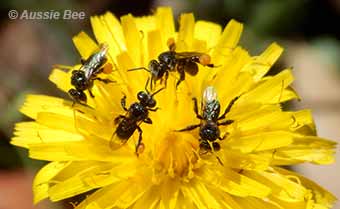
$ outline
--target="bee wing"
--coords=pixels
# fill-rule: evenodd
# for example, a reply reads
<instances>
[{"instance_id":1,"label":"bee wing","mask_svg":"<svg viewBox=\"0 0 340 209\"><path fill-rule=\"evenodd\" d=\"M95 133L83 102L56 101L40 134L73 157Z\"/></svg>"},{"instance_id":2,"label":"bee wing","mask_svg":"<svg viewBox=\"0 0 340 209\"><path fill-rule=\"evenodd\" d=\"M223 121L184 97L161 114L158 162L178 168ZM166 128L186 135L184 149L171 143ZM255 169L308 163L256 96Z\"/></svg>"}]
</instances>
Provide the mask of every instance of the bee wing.
<instances>
[{"instance_id":1,"label":"bee wing","mask_svg":"<svg viewBox=\"0 0 340 209\"><path fill-rule=\"evenodd\" d=\"M104 63L106 63L107 59L106 56L108 49L108 45L106 44L101 44L99 49L96 53L95 51L90 57L89 56L85 62L82 67L85 72L85 74L88 79L94 74L96 74L103 70L102 68Z\"/></svg>"},{"instance_id":2,"label":"bee wing","mask_svg":"<svg viewBox=\"0 0 340 209\"><path fill-rule=\"evenodd\" d=\"M204 55L204 53L196 52L176 52L175 54L175 58L181 60L195 57L199 58L200 56Z\"/></svg>"},{"instance_id":3,"label":"bee wing","mask_svg":"<svg viewBox=\"0 0 340 209\"><path fill-rule=\"evenodd\" d=\"M120 123L125 116L126 118L126 115L118 115L114 120L114 132L113 132L109 142L110 148L115 150L120 148L129 140L121 139L117 134L117 130Z\"/></svg>"},{"instance_id":4,"label":"bee wing","mask_svg":"<svg viewBox=\"0 0 340 209\"><path fill-rule=\"evenodd\" d=\"M90 79L92 75L97 74L103 70L103 68L99 62L100 61L96 61L90 60L92 61L87 64L83 65L80 70L83 70L85 73L86 78L89 79Z\"/></svg>"},{"instance_id":5,"label":"bee wing","mask_svg":"<svg viewBox=\"0 0 340 209\"><path fill-rule=\"evenodd\" d=\"M194 76L198 73L198 67L197 63L193 62L186 62L184 66L184 68L185 72L186 72L191 75Z\"/></svg>"},{"instance_id":6,"label":"bee wing","mask_svg":"<svg viewBox=\"0 0 340 209\"><path fill-rule=\"evenodd\" d=\"M109 145L112 150L116 150L120 148L125 145L128 140L126 140L119 138L119 137L116 132L117 131L114 131L110 139L109 144Z\"/></svg>"},{"instance_id":7,"label":"bee wing","mask_svg":"<svg viewBox=\"0 0 340 209\"><path fill-rule=\"evenodd\" d=\"M94 68L91 67L87 65L83 65L81 68L81 71L82 69L85 73L86 78L89 79L92 75L94 72Z\"/></svg>"},{"instance_id":8,"label":"bee wing","mask_svg":"<svg viewBox=\"0 0 340 209\"><path fill-rule=\"evenodd\" d=\"M183 68L184 67L185 72L193 76L197 74L198 72L198 67L197 63L200 62L200 57L205 54L204 53L196 52L178 52L180 53L176 53L175 56L178 61L178 63L182 63L184 64Z\"/></svg>"}]
</instances>

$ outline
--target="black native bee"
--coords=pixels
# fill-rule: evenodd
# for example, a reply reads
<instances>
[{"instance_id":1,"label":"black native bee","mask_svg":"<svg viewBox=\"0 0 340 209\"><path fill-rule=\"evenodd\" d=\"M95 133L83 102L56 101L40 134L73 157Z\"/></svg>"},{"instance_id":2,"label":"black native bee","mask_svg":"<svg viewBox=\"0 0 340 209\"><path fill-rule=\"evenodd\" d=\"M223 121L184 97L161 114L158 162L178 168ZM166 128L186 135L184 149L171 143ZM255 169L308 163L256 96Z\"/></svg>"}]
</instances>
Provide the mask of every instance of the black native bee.
<instances>
[{"instance_id":1,"label":"black native bee","mask_svg":"<svg viewBox=\"0 0 340 209\"><path fill-rule=\"evenodd\" d=\"M195 129L199 127L199 132L200 140L199 138L200 146L200 150L204 152L208 152L213 150L216 151L220 150L220 144L216 141L217 139L222 140L226 137L227 133L222 137L220 131L219 126L224 125L228 125L232 124L235 120L230 120L228 119L224 121L220 122L219 121L226 118L227 113L229 113L232 107L239 97L235 97L229 104L226 108L223 114L220 117L220 104L217 98L217 94L215 90L212 86L208 86L204 91L201 106L202 116L198 112L197 98L193 98L194 106L194 111L197 118L201 120L200 124L191 125L185 128L176 131L180 132L185 131L189 131Z\"/></svg>"},{"instance_id":2,"label":"black native bee","mask_svg":"<svg viewBox=\"0 0 340 209\"><path fill-rule=\"evenodd\" d=\"M211 58L208 54L197 52L175 52L175 43L173 39L169 39L168 43L169 51L164 52L159 55L157 60L151 60L149 63L148 69L144 67L140 67L128 70L129 71L139 70L142 69L150 72L151 76L151 81L150 86L152 90L152 85L155 85L158 80L165 81L165 87L170 72L176 71L179 73L180 77L176 84L176 88L183 81L185 80L185 72L193 76L198 73L198 64L209 67L216 67L211 63Z\"/></svg>"},{"instance_id":3,"label":"black native bee","mask_svg":"<svg viewBox=\"0 0 340 209\"><path fill-rule=\"evenodd\" d=\"M147 89L149 79L148 79L145 86L145 91L138 92L137 96L138 102L132 103L128 109L126 106L126 96L124 95L121 100L121 104L122 108L126 111L126 115L121 115L117 116L114 120L115 124L119 124L118 125L113 135L112 135L110 143L112 143L115 135L120 142L116 143L122 145L120 144L126 143L136 130L139 132L139 136L135 151L137 155L143 151L144 145L142 142L142 134L143 132L139 125L142 123L152 124L152 120L149 117L149 111L156 111L160 108L156 108L156 101L153 97L165 88L162 88L158 90L151 94Z\"/></svg>"},{"instance_id":4,"label":"black native bee","mask_svg":"<svg viewBox=\"0 0 340 209\"><path fill-rule=\"evenodd\" d=\"M71 83L75 88L69 90L68 92L71 98L77 103L86 104L87 100L87 95L83 92L87 89L91 97L95 97L92 92L91 89L95 80L101 81L105 83L109 83L114 81L97 77L98 74L102 72L108 73L111 72L112 66L108 62L107 64L107 59L106 55L108 50L108 44L101 44L99 50L91 55L85 60L81 60L82 65L79 70L72 70Z\"/></svg>"}]
</instances>

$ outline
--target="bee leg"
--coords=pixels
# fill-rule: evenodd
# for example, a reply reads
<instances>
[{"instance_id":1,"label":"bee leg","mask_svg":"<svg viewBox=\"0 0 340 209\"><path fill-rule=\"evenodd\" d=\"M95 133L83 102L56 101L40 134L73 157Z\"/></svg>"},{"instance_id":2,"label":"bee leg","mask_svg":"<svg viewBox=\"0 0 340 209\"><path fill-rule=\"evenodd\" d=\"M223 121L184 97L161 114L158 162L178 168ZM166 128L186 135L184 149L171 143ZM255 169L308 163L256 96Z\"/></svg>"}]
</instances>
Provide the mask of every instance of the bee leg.
<instances>
[{"instance_id":1,"label":"bee leg","mask_svg":"<svg viewBox=\"0 0 340 209\"><path fill-rule=\"evenodd\" d=\"M90 95L93 99L95 97L91 90L89 88L88 90Z\"/></svg>"},{"instance_id":2,"label":"bee leg","mask_svg":"<svg viewBox=\"0 0 340 209\"><path fill-rule=\"evenodd\" d=\"M84 65L86 61L86 60L82 58L80 61L82 65Z\"/></svg>"},{"instance_id":3,"label":"bee leg","mask_svg":"<svg viewBox=\"0 0 340 209\"><path fill-rule=\"evenodd\" d=\"M229 125L233 123L235 121L233 120L225 120L227 121L219 122L218 121L217 125Z\"/></svg>"},{"instance_id":4,"label":"bee leg","mask_svg":"<svg viewBox=\"0 0 340 209\"><path fill-rule=\"evenodd\" d=\"M192 98L192 99L194 103L194 111L196 115L197 118L199 119L203 119L203 117L198 113L198 109L197 98Z\"/></svg>"},{"instance_id":5,"label":"bee leg","mask_svg":"<svg viewBox=\"0 0 340 209\"><path fill-rule=\"evenodd\" d=\"M157 108L151 109L151 108L147 110L155 112L159 109L160 109L158 106Z\"/></svg>"},{"instance_id":6,"label":"bee leg","mask_svg":"<svg viewBox=\"0 0 340 209\"><path fill-rule=\"evenodd\" d=\"M221 166L225 166L224 165L221 159L217 156L216 157Z\"/></svg>"},{"instance_id":7,"label":"bee leg","mask_svg":"<svg viewBox=\"0 0 340 209\"><path fill-rule=\"evenodd\" d=\"M165 71L165 84L164 82L165 89L167 86L167 82L169 75L169 71Z\"/></svg>"},{"instance_id":8,"label":"bee leg","mask_svg":"<svg viewBox=\"0 0 340 209\"><path fill-rule=\"evenodd\" d=\"M223 140L230 134L227 132L222 136L224 137L218 137L219 140Z\"/></svg>"},{"instance_id":9,"label":"bee leg","mask_svg":"<svg viewBox=\"0 0 340 209\"><path fill-rule=\"evenodd\" d=\"M153 83L153 78L151 76L151 81L149 85L150 85L150 91L154 90L153 89L153 87L154 81ZM149 93L148 90L147 93ZM148 79L149 81L149 78ZM145 87L145 89L146 89L146 88Z\"/></svg>"},{"instance_id":10,"label":"bee leg","mask_svg":"<svg viewBox=\"0 0 340 209\"><path fill-rule=\"evenodd\" d=\"M175 40L173 38L169 38L167 42L167 44L170 52L171 51L175 51L176 47Z\"/></svg>"},{"instance_id":11,"label":"bee leg","mask_svg":"<svg viewBox=\"0 0 340 209\"><path fill-rule=\"evenodd\" d=\"M127 118L123 115L121 115L117 116L114 120L114 123L117 124L118 123L120 119Z\"/></svg>"},{"instance_id":12,"label":"bee leg","mask_svg":"<svg viewBox=\"0 0 340 209\"><path fill-rule=\"evenodd\" d=\"M176 90L178 86L182 81L186 80L185 79L185 73L183 69L178 71L180 73L180 77L176 84Z\"/></svg>"},{"instance_id":13,"label":"bee leg","mask_svg":"<svg viewBox=\"0 0 340 209\"><path fill-rule=\"evenodd\" d=\"M106 84L110 83L114 83L117 81L113 81L109 79L105 79L97 77L98 78L93 79L96 80L100 81Z\"/></svg>"},{"instance_id":14,"label":"bee leg","mask_svg":"<svg viewBox=\"0 0 340 209\"><path fill-rule=\"evenodd\" d=\"M148 77L144 87L145 91L149 94L149 90L147 89L149 82L150 82L150 89L151 91L152 89L152 76L151 79L151 83L150 80L150 77Z\"/></svg>"},{"instance_id":15,"label":"bee leg","mask_svg":"<svg viewBox=\"0 0 340 209\"><path fill-rule=\"evenodd\" d=\"M128 111L128 109L126 107L126 95L124 95L121 100L121 104L122 108L126 111Z\"/></svg>"},{"instance_id":16,"label":"bee leg","mask_svg":"<svg viewBox=\"0 0 340 209\"><path fill-rule=\"evenodd\" d=\"M137 156L138 156L140 152L139 151L142 146L143 148L142 137L142 133L143 133L142 129L138 126L137 125L137 129L139 133L139 136L138 141L136 145L135 152Z\"/></svg>"},{"instance_id":17,"label":"bee leg","mask_svg":"<svg viewBox=\"0 0 340 209\"><path fill-rule=\"evenodd\" d=\"M194 124L196 125L192 125L188 126L185 128L177 130L174 131L179 132L189 131L199 127L201 125L199 124Z\"/></svg>"},{"instance_id":18,"label":"bee leg","mask_svg":"<svg viewBox=\"0 0 340 209\"><path fill-rule=\"evenodd\" d=\"M152 120L149 118L147 118L142 121L149 124L152 124Z\"/></svg>"},{"instance_id":19,"label":"bee leg","mask_svg":"<svg viewBox=\"0 0 340 209\"><path fill-rule=\"evenodd\" d=\"M156 79L151 78L150 86L150 90L153 90L153 86L156 86Z\"/></svg>"},{"instance_id":20,"label":"bee leg","mask_svg":"<svg viewBox=\"0 0 340 209\"><path fill-rule=\"evenodd\" d=\"M218 119L219 120L224 119L227 113L229 113L231 109L234 104L239 98L239 96L238 96L233 99L231 101L227 107L224 112Z\"/></svg>"}]
</instances>

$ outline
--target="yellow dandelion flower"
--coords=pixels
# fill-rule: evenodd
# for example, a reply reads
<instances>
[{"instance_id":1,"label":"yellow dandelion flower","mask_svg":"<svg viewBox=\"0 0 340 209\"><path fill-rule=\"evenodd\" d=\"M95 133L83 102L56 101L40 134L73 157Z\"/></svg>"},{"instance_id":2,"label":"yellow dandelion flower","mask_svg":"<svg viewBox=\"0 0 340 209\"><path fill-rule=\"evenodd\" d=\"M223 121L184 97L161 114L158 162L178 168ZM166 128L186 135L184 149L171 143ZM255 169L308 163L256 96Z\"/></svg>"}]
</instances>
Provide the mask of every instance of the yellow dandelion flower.
<instances>
[{"instance_id":1,"label":"yellow dandelion flower","mask_svg":"<svg viewBox=\"0 0 340 209\"><path fill-rule=\"evenodd\" d=\"M82 58L86 59L104 43L108 45L107 62L115 67L110 75L98 74L98 76L116 82L107 84L96 80L91 90L94 98L86 91L88 105L80 105L63 99L42 95L29 95L20 111L34 121L17 123L12 144L29 149L30 158L51 161L36 174L33 186L35 203L47 198L55 202L87 192L92 192L75 209L96 208L100 209L113 208L163 208L167 209L184 208L239 209L270 208L274 209L291 208L331 208L336 197L312 181L278 166L291 165L307 162L317 164L329 164L333 162L335 143L317 136L310 110L292 111L282 111L280 103L299 97L290 86L294 79L290 68L272 76L265 76L284 50L274 42L259 56L250 56L246 50L237 45L244 26L232 19L223 30L220 25L205 21L196 21L191 13L180 15L179 30L175 30L173 14L170 8L158 8L154 15L145 17L122 16L120 22L111 12L90 18L96 42L82 31L74 37L73 41ZM127 71L139 67L148 67L149 62L163 52L168 51L167 40L175 40L177 52L196 52L208 54L215 68L198 64L198 75L192 76L186 71L184 81L176 87L180 73L170 72L166 88L153 96L159 110L148 113L152 124L140 123L144 150L136 155L135 148L139 135L137 131L125 142L116 147L115 132L117 125L114 120L120 115L127 116L121 105L121 99L125 94L127 107L138 101L137 92L144 91L146 81L151 74L143 70ZM227 125L219 125L217 145L202 139L199 126L209 122L196 118L192 97L198 101L198 114L206 114L207 103L214 101L220 105L220 117L226 108L232 103L223 120ZM49 79L65 92L72 88L70 81L72 69L79 69L80 64L67 69L53 69ZM190 131L178 131L193 124L199 124ZM156 89L164 86L157 82Z\"/></svg>"}]
</instances>

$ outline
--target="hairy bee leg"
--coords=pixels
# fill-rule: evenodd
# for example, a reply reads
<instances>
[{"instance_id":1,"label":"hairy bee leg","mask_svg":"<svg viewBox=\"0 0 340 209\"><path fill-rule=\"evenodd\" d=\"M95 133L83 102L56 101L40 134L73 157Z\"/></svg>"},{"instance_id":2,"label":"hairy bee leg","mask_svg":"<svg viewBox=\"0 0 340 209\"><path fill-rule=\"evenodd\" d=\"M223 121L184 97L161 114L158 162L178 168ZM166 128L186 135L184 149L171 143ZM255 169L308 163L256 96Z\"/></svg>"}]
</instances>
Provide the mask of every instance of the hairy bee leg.
<instances>
[{"instance_id":1,"label":"hairy bee leg","mask_svg":"<svg viewBox=\"0 0 340 209\"><path fill-rule=\"evenodd\" d=\"M229 125L233 123L235 121L233 120L228 120L221 122L217 122L217 125Z\"/></svg>"},{"instance_id":2,"label":"hairy bee leg","mask_svg":"<svg viewBox=\"0 0 340 209\"><path fill-rule=\"evenodd\" d=\"M234 104L239 98L239 96L238 96L233 99L231 101L227 107L224 112L218 119L219 120L224 119L227 113L229 113L231 109Z\"/></svg>"},{"instance_id":3,"label":"hairy bee leg","mask_svg":"<svg viewBox=\"0 0 340 209\"><path fill-rule=\"evenodd\" d=\"M113 72L113 65L110 63L106 63L102 68L101 70L100 68L100 72L103 72L105 74L111 74L109 73Z\"/></svg>"},{"instance_id":4,"label":"hairy bee leg","mask_svg":"<svg viewBox=\"0 0 340 209\"><path fill-rule=\"evenodd\" d=\"M187 127L182 129L176 130L176 132L180 132L189 131L199 127L201 125L199 124L195 124L197 125L193 125L187 126Z\"/></svg>"},{"instance_id":5,"label":"hairy bee leg","mask_svg":"<svg viewBox=\"0 0 340 209\"><path fill-rule=\"evenodd\" d=\"M150 88L151 92L153 89L153 85L157 86L156 85L156 80L151 77ZM149 78L148 79L149 81ZM147 90L147 92L148 92L148 91Z\"/></svg>"},{"instance_id":6,"label":"hairy bee leg","mask_svg":"<svg viewBox=\"0 0 340 209\"><path fill-rule=\"evenodd\" d=\"M175 51L176 50L176 46L175 42L173 38L169 38L167 42L167 44L170 52L171 51Z\"/></svg>"},{"instance_id":7,"label":"hairy bee leg","mask_svg":"<svg viewBox=\"0 0 340 209\"><path fill-rule=\"evenodd\" d=\"M124 95L121 100L121 104L122 108L126 111L128 111L127 107L126 106L126 95Z\"/></svg>"},{"instance_id":8,"label":"hairy bee leg","mask_svg":"<svg viewBox=\"0 0 340 209\"><path fill-rule=\"evenodd\" d=\"M149 118L147 118L143 120L143 122L148 124L152 124L152 120Z\"/></svg>"},{"instance_id":9,"label":"hairy bee leg","mask_svg":"<svg viewBox=\"0 0 340 209\"><path fill-rule=\"evenodd\" d=\"M142 133L143 133L142 129L138 126L137 125L137 129L139 133L139 136L138 141L136 145L135 152L138 157L139 153L140 152L138 152L140 147L142 146Z\"/></svg>"},{"instance_id":10,"label":"hairy bee leg","mask_svg":"<svg viewBox=\"0 0 340 209\"><path fill-rule=\"evenodd\" d=\"M169 71L165 71L165 81L164 85L165 89L167 86L167 82L169 75Z\"/></svg>"},{"instance_id":11,"label":"hairy bee leg","mask_svg":"<svg viewBox=\"0 0 340 209\"><path fill-rule=\"evenodd\" d=\"M147 110L155 112L159 109L160 109L158 106L157 108L151 109L151 108Z\"/></svg>"},{"instance_id":12,"label":"hairy bee leg","mask_svg":"<svg viewBox=\"0 0 340 209\"><path fill-rule=\"evenodd\" d=\"M95 97L91 90L89 88L88 90L90 95L93 99Z\"/></svg>"},{"instance_id":13,"label":"hairy bee leg","mask_svg":"<svg viewBox=\"0 0 340 209\"><path fill-rule=\"evenodd\" d=\"M100 81L106 84L111 83L116 83L116 81L113 81L109 79L105 79L97 77L98 78L93 79L96 80Z\"/></svg>"},{"instance_id":14,"label":"hairy bee leg","mask_svg":"<svg viewBox=\"0 0 340 209\"><path fill-rule=\"evenodd\" d=\"M157 84L157 80L155 79L154 78L153 82L150 83L152 87L152 88L152 91L154 87L152 86L156 86Z\"/></svg>"},{"instance_id":15,"label":"hairy bee leg","mask_svg":"<svg viewBox=\"0 0 340 209\"><path fill-rule=\"evenodd\" d=\"M149 94L149 90L147 89L147 87L150 81L150 77L148 77L144 87L145 91ZM151 85L151 88L152 88L152 85ZM151 82L151 84L153 83ZM152 89L151 90L152 90Z\"/></svg>"},{"instance_id":16,"label":"hairy bee leg","mask_svg":"<svg viewBox=\"0 0 340 209\"><path fill-rule=\"evenodd\" d=\"M176 89L177 89L179 84L183 81L185 80L185 74L184 67L180 65L176 68L179 68L177 69L179 74L180 74L180 77L176 84Z\"/></svg>"},{"instance_id":17,"label":"hairy bee leg","mask_svg":"<svg viewBox=\"0 0 340 209\"><path fill-rule=\"evenodd\" d=\"M221 140L224 140L229 134L227 131L223 136L224 137L220 137L217 139Z\"/></svg>"},{"instance_id":18,"label":"hairy bee leg","mask_svg":"<svg viewBox=\"0 0 340 209\"><path fill-rule=\"evenodd\" d=\"M197 98L192 98L192 99L194 103L194 111L197 117L200 116L198 112L198 105Z\"/></svg>"},{"instance_id":19,"label":"hairy bee leg","mask_svg":"<svg viewBox=\"0 0 340 209\"><path fill-rule=\"evenodd\" d=\"M197 98L192 98L192 99L194 103L194 111L196 115L197 118L199 119L203 119L203 118L198 112L198 105Z\"/></svg>"}]
</instances>

